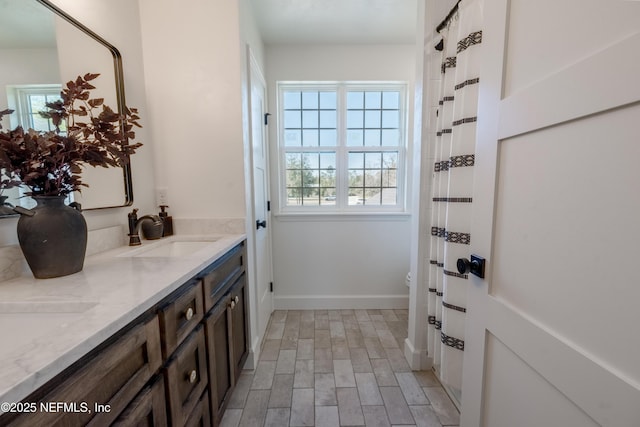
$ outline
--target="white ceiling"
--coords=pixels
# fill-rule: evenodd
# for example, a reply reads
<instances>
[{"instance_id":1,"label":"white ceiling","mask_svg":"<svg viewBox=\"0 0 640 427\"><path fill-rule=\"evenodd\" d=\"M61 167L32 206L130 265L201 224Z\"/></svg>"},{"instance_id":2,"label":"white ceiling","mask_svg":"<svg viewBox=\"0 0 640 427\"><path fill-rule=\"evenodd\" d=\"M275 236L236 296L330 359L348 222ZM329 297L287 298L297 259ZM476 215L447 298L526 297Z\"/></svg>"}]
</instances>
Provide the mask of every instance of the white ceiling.
<instances>
[{"instance_id":1,"label":"white ceiling","mask_svg":"<svg viewBox=\"0 0 640 427\"><path fill-rule=\"evenodd\" d=\"M251 0L255 18L265 44L395 44L414 43L417 15L417 0Z\"/></svg>"}]
</instances>

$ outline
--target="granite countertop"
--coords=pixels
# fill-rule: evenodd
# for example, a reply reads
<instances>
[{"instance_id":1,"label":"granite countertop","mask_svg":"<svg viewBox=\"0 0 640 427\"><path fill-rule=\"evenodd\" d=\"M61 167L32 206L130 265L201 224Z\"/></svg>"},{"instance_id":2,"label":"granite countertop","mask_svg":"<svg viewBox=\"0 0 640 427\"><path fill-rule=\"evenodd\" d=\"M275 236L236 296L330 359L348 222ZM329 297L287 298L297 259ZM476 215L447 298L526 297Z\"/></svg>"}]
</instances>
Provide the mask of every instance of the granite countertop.
<instances>
[{"instance_id":1,"label":"granite countertop","mask_svg":"<svg viewBox=\"0 0 640 427\"><path fill-rule=\"evenodd\" d=\"M35 279L31 275L0 282L0 330L3 344L0 348L0 402L17 402L23 399L150 308L244 239L244 233L209 236L173 236L154 242L145 241L142 246L118 248L87 257L82 271L72 275L51 279ZM174 249L179 252L178 256L169 256L162 252L177 241Z\"/></svg>"}]
</instances>

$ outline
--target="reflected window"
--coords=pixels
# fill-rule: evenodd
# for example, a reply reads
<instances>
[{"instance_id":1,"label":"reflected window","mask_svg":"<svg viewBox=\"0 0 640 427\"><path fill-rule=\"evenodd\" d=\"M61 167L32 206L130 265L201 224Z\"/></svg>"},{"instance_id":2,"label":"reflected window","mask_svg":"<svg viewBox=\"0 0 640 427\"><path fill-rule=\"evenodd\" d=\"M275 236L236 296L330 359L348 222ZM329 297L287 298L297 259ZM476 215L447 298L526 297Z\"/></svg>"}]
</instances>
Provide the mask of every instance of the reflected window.
<instances>
[{"instance_id":1,"label":"reflected window","mask_svg":"<svg viewBox=\"0 0 640 427\"><path fill-rule=\"evenodd\" d=\"M55 128L50 119L42 118L39 113L46 110L46 104L60 100L61 85L35 85L33 86L22 86L14 87L15 105L16 123L26 129L30 128L39 131L53 131ZM61 128L61 132L65 132L66 129Z\"/></svg>"}]
</instances>

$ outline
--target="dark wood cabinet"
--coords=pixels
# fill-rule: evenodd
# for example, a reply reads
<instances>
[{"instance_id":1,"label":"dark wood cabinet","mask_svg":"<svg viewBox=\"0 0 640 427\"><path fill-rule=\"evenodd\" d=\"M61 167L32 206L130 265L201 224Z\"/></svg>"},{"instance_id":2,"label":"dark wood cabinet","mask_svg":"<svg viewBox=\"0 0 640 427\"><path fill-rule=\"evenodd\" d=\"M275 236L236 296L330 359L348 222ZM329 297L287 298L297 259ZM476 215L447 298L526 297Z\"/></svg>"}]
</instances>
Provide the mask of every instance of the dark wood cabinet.
<instances>
[{"instance_id":1,"label":"dark wood cabinet","mask_svg":"<svg viewBox=\"0 0 640 427\"><path fill-rule=\"evenodd\" d=\"M167 427L167 420L165 396L165 386L162 376L156 376L138 395L112 425L115 427L144 426L163 427Z\"/></svg>"},{"instance_id":2,"label":"dark wood cabinet","mask_svg":"<svg viewBox=\"0 0 640 427\"><path fill-rule=\"evenodd\" d=\"M208 360L210 383L210 388L209 390L211 402L210 408L214 426L218 424L233 386L233 368L231 358L229 353L230 345L230 320L228 311L230 304L230 296L227 294L220 300L208 314L205 320L205 328L208 353Z\"/></svg>"},{"instance_id":3,"label":"dark wood cabinet","mask_svg":"<svg viewBox=\"0 0 640 427\"><path fill-rule=\"evenodd\" d=\"M171 296L159 310L162 349L163 353L163 358L167 359L186 338L191 333L195 326L199 324L203 317L203 301L202 288L199 279L192 279Z\"/></svg>"},{"instance_id":4,"label":"dark wood cabinet","mask_svg":"<svg viewBox=\"0 0 640 427\"><path fill-rule=\"evenodd\" d=\"M203 284L209 283L210 287L204 286L205 294L205 306L208 299L213 302L215 297L215 303L212 308L205 316L205 329L209 354L209 380L210 408L213 426L219 425L230 395L240 374L248 354L248 315L246 289L246 275L244 265L246 257L244 246L236 247L216 270L214 274L209 273L203 280ZM227 276L221 275L220 271L226 272Z\"/></svg>"},{"instance_id":5,"label":"dark wood cabinet","mask_svg":"<svg viewBox=\"0 0 640 427\"><path fill-rule=\"evenodd\" d=\"M185 423L185 427L207 427L211 425L211 420L209 408L209 397L207 392L205 392L196 406L193 410L190 417Z\"/></svg>"},{"instance_id":6,"label":"dark wood cabinet","mask_svg":"<svg viewBox=\"0 0 640 427\"><path fill-rule=\"evenodd\" d=\"M0 425L25 426L110 426L128 406L159 369L162 363L157 315L149 320L131 327L120 336L107 343L87 360L81 360L65 371L56 382L43 386L24 401L37 404L37 409L31 413L23 413L12 419L13 414L7 414L0 419ZM53 406L49 410L43 410L41 405L58 405L67 403L66 407Z\"/></svg>"},{"instance_id":7,"label":"dark wood cabinet","mask_svg":"<svg viewBox=\"0 0 640 427\"><path fill-rule=\"evenodd\" d=\"M184 425L199 401L208 383L208 378L206 358L206 350L203 326L199 325L189 336L167 362L164 369L169 410L169 416L172 425L177 426Z\"/></svg>"},{"instance_id":8,"label":"dark wood cabinet","mask_svg":"<svg viewBox=\"0 0 640 427\"><path fill-rule=\"evenodd\" d=\"M234 374L234 385L240 375L248 354L249 343L248 342L248 325L246 288L246 274L242 274L233 285L230 292L230 297L233 304L230 304L232 357Z\"/></svg>"},{"instance_id":9,"label":"dark wood cabinet","mask_svg":"<svg viewBox=\"0 0 640 427\"><path fill-rule=\"evenodd\" d=\"M205 311L209 311L229 289L230 286L235 283L238 277L245 273L246 269L246 252L244 243L233 248L208 268L203 271L202 277Z\"/></svg>"},{"instance_id":10,"label":"dark wood cabinet","mask_svg":"<svg viewBox=\"0 0 640 427\"><path fill-rule=\"evenodd\" d=\"M0 418L0 426L155 426L218 426L234 386L248 355L249 341L246 275L246 249L242 242L124 328L28 397L23 402L61 402L87 404L74 412L68 409L49 413L40 411L30 414L3 414ZM102 404L104 411L95 411Z\"/></svg>"}]
</instances>

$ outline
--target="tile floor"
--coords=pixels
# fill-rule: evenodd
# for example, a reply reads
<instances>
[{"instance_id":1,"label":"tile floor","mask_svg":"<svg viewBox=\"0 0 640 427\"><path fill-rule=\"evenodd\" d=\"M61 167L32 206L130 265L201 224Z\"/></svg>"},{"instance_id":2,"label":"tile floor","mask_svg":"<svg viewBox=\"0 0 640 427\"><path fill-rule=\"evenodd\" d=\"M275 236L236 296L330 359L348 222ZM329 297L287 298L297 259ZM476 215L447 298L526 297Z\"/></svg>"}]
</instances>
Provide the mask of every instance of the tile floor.
<instances>
[{"instance_id":1,"label":"tile floor","mask_svg":"<svg viewBox=\"0 0 640 427\"><path fill-rule=\"evenodd\" d=\"M460 423L458 412L432 373L427 371L412 372L403 356L404 340L407 335L407 310L315 310L291 311L274 311L266 334L262 352L256 369L243 371L221 423L222 427L295 426L420 426L429 427L456 426Z\"/></svg>"}]
</instances>

